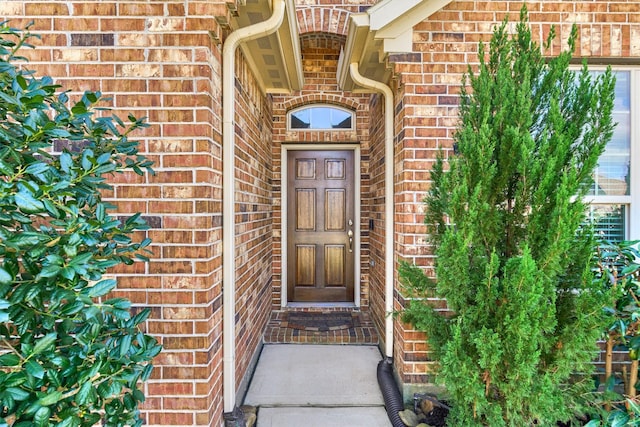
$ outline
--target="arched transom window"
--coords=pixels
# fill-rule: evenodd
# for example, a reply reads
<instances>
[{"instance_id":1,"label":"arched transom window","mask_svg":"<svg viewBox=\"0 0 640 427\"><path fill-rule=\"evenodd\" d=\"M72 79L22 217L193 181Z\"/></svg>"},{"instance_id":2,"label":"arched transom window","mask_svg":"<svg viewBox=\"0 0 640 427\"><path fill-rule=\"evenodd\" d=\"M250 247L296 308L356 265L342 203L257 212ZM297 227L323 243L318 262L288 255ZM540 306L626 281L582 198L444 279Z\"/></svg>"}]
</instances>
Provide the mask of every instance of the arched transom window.
<instances>
[{"instance_id":1,"label":"arched transom window","mask_svg":"<svg viewBox=\"0 0 640 427\"><path fill-rule=\"evenodd\" d=\"M290 111L287 118L288 128L292 130L310 129L317 130L336 130L353 129L354 123L354 113L346 109L334 106L322 104L318 105L304 106Z\"/></svg>"}]
</instances>

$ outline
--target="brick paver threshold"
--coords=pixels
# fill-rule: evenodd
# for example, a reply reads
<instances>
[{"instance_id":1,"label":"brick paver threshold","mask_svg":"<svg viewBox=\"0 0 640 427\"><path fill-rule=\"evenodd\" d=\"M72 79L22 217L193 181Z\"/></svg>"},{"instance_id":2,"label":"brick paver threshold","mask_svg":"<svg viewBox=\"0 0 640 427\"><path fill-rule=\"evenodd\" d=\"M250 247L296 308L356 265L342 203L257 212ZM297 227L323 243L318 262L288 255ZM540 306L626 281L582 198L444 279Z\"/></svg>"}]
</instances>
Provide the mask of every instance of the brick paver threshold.
<instances>
[{"instance_id":1,"label":"brick paver threshold","mask_svg":"<svg viewBox=\"0 0 640 427\"><path fill-rule=\"evenodd\" d=\"M303 343L350 344L378 344L378 335L376 329L368 313L357 311L274 311L265 331L264 338L264 343Z\"/></svg>"}]
</instances>

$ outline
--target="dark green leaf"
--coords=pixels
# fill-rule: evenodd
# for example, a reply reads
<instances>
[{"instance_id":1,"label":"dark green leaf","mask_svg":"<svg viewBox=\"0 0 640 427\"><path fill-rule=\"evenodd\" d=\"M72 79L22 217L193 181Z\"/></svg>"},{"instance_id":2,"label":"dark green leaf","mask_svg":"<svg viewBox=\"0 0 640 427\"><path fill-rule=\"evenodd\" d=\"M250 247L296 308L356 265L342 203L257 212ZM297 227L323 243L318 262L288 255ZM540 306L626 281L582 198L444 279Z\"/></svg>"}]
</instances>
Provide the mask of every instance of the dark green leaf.
<instances>
[{"instance_id":1,"label":"dark green leaf","mask_svg":"<svg viewBox=\"0 0 640 427\"><path fill-rule=\"evenodd\" d=\"M71 156L68 152L62 152L60 156L60 166L63 172L68 173L69 173L73 165L73 160Z\"/></svg>"},{"instance_id":2,"label":"dark green leaf","mask_svg":"<svg viewBox=\"0 0 640 427\"><path fill-rule=\"evenodd\" d=\"M77 313L78 313L85 308L85 304L80 300L76 299L76 300L71 301L63 306L60 312L61 316L71 316Z\"/></svg>"},{"instance_id":3,"label":"dark green leaf","mask_svg":"<svg viewBox=\"0 0 640 427\"><path fill-rule=\"evenodd\" d=\"M99 203L96 208L96 217L98 220L99 221L103 222L105 219L105 212L106 212L104 204L100 203Z\"/></svg>"},{"instance_id":4,"label":"dark green leaf","mask_svg":"<svg viewBox=\"0 0 640 427\"><path fill-rule=\"evenodd\" d=\"M108 279L100 281L93 286L88 289L88 296L93 298L103 296L105 295L113 289L114 289L117 283L114 279Z\"/></svg>"},{"instance_id":5,"label":"dark green leaf","mask_svg":"<svg viewBox=\"0 0 640 427\"><path fill-rule=\"evenodd\" d=\"M6 353L0 356L0 366L6 366L10 367L13 366L17 366L19 365L21 361L20 357L16 354L12 353Z\"/></svg>"},{"instance_id":6,"label":"dark green leaf","mask_svg":"<svg viewBox=\"0 0 640 427\"><path fill-rule=\"evenodd\" d=\"M79 101L71 108L71 112L74 114L79 115L86 113L87 111L86 105L81 101Z\"/></svg>"},{"instance_id":7,"label":"dark green leaf","mask_svg":"<svg viewBox=\"0 0 640 427\"><path fill-rule=\"evenodd\" d=\"M35 354L39 354L50 348L55 342L57 338L57 333L53 332L48 334L41 338L37 340L32 353Z\"/></svg>"},{"instance_id":8,"label":"dark green leaf","mask_svg":"<svg viewBox=\"0 0 640 427\"><path fill-rule=\"evenodd\" d=\"M145 397L143 393L139 389L135 388L132 393L134 398L138 401L140 402L144 402L145 401Z\"/></svg>"},{"instance_id":9,"label":"dark green leaf","mask_svg":"<svg viewBox=\"0 0 640 427\"><path fill-rule=\"evenodd\" d=\"M58 129L54 128L54 129L47 130L46 133L50 136L60 138L69 138L72 134L64 129Z\"/></svg>"},{"instance_id":10,"label":"dark green leaf","mask_svg":"<svg viewBox=\"0 0 640 427\"><path fill-rule=\"evenodd\" d=\"M56 264L48 264L50 265L45 265L42 269L39 275L39 277L47 278L48 277L53 277L57 276L60 272L61 270L61 266Z\"/></svg>"},{"instance_id":11,"label":"dark green leaf","mask_svg":"<svg viewBox=\"0 0 640 427\"><path fill-rule=\"evenodd\" d=\"M59 422L61 423L56 424L56 427L76 427L81 425L81 423L80 419L76 416L67 416L63 421Z\"/></svg>"},{"instance_id":12,"label":"dark green leaf","mask_svg":"<svg viewBox=\"0 0 640 427\"><path fill-rule=\"evenodd\" d=\"M611 427L624 427L628 425L629 419L629 415L626 413L620 412L616 412L611 422Z\"/></svg>"},{"instance_id":13,"label":"dark green leaf","mask_svg":"<svg viewBox=\"0 0 640 427\"><path fill-rule=\"evenodd\" d=\"M20 388L16 387L10 387L5 390L5 393L11 396L14 400L19 401L23 401L28 399L30 395L30 393Z\"/></svg>"},{"instance_id":14,"label":"dark green leaf","mask_svg":"<svg viewBox=\"0 0 640 427\"><path fill-rule=\"evenodd\" d=\"M5 241L9 245L13 247L23 248L33 246L46 239L48 240L48 237L41 235L43 234L32 232L23 232L16 235Z\"/></svg>"},{"instance_id":15,"label":"dark green leaf","mask_svg":"<svg viewBox=\"0 0 640 427\"><path fill-rule=\"evenodd\" d=\"M49 199L43 199L42 201L44 206L48 213L52 215L55 218L60 218L60 212L56 207L54 203Z\"/></svg>"},{"instance_id":16,"label":"dark green leaf","mask_svg":"<svg viewBox=\"0 0 640 427\"><path fill-rule=\"evenodd\" d=\"M143 381L147 381L150 377L153 369L153 365L149 364L147 364L144 368L141 376L141 380Z\"/></svg>"},{"instance_id":17,"label":"dark green leaf","mask_svg":"<svg viewBox=\"0 0 640 427\"><path fill-rule=\"evenodd\" d=\"M98 316L101 312L99 308L96 306L88 306L82 313L83 317L85 320L89 320L94 318Z\"/></svg>"},{"instance_id":18,"label":"dark green leaf","mask_svg":"<svg viewBox=\"0 0 640 427\"><path fill-rule=\"evenodd\" d=\"M0 172L5 175L9 176L13 174L13 167L8 164L1 159L0 160Z\"/></svg>"},{"instance_id":19,"label":"dark green leaf","mask_svg":"<svg viewBox=\"0 0 640 427\"><path fill-rule=\"evenodd\" d=\"M81 162L82 167L85 171L89 171L93 166L93 162L92 162L90 157L94 154L91 150L85 150L82 155Z\"/></svg>"},{"instance_id":20,"label":"dark green leaf","mask_svg":"<svg viewBox=\"0 0 640 427\"><path fill-rule=\"evenodd\" d=\"M8 285L12 283L13 279L12 275L5 270L4 268L0 267L0 285ZM0 309L2 308L1 306Z\"/></svg>"},{"instance_id":21,"label":"dark green leaf","mask_svg":"<svg viewBox=\"0 0 640 427\"><path fill-rule=\"evenodd\" d=\"M43 162L39 162L29 165L26 169L24 173L37 175L46 172L49 168L50 166Z\"/></svg>"},{"instance_id":22,"label":"dark green leaf","mask_svg":"<svg viewBox=\"0 0 640 427\"><path fill-rule=\"evenodd\" d=\"M43 406L48 406L56 404L56 403L62 399L63 395L63 393L57 390L55 390L48 393L41 397L38 401L39 404Z\"/></svg>"},{"instance_id":23,"label":"dark green leaf","mask_svg":"<svg viewBox=\"0 0 640 427\"><path fill-rule=\"evenodd\" d=\"M24 366L27 372L31 375L36 378L41 379L43 378L45 374L45 370L44 369L39 363L34 360L31 359L26 362Z\"/></svg>"},{"instance_id":24,"label":"dark green leaf","mask_svg":"<svg viewBox=\"0 0 640 427\"><path fill-rule=\"evenodd\" d=\"M111 164L112 163L111 158L112 160L112 155L109 151L98 156L97 160L96 160L99 165L107 164Z\"/></svg>"},{"instance_id":25,"label":"dark green leaf","mask_svg":"<svg viewBox=\"0 0 640 427\"><path fill-rule=\"evenodd\" d=\"M630 409L631 409L633 414L640 415L640 404L633 399L627 399L626 401L629 405Z\"/></svg>"},{"instance_id":26,"label":"dark green leaf","mask_svg":"<svg viewBox=\"0 0 640 427\"><path fill-rule=\"evenodd\" d=\"M125 298L114 298L108 300L103 303L106 305L110 305L118 309L127 309L131 308L131 302Z\"/></svg>"},{"instance_id":27,"label":"dark green leaf","mask_svg":"<svg viewBox=\"0 0 640 427\"><path fill-rule=\"evenodd\" d=\"M93 389L93 385L89 380L83 383L78 392L75 396L75 400L76 404L81 405L87 405L90 401L91 394Z\"/></svg>"},{"instance_id":28,"label":"dark green leaf","mask_svg":"<svg viewBox=\"0 0 640 427\"><path fill-rule=\"evenodd\" d=\"M26 192L18 192L15 196L15 200L16 204L23 212L28 213L39 213L44 210L44 206L42 202L34 198L30 193Z\"/></svg>"},{"instance_id":29,"label":"dark green leaf","mask_svg":"<svg viewBox=\"0 0 640 427\"><path fill-rule=\"evenodd\" d=\"M70 267L65 267L60 270L60 275L66 279L68 280L72 280L75 277L76 273L75 269L74 269Z\"/></svg>"},{"instance_id":30,"label":"dark green leaf","mask_svg":"<svg viewBox=\"0 0 640 427\"><path fill-rule=\"evenodd\" d=\"M621 275L626 276L626 275L630 275L639 270L640 270L640 263L636 264L637 263L632 263L628 265L622 270Z\"/></svg>"},{"instance_id":31,"label":"dark green leaf","mask_svg":"<svg viewBox=\"0 0 640 427\"><path fill-rule=\"evenodd\" d=\"M88 101L92 104L97 102L98 98L98 94L97 96L96 93L90 92L86 92L84 96L85 96Z\"/></svg>"},{"instance_id":32,"label":"dark green leaf","mask_svg":"<svg viewBox=\"0 0 640 427\"><path fill-rule=\"evenodd\" d=\"M41 407L41 408L37 410L33 418L34 423L36 427L45 427L49 426L49 420L51 413L50 409L47 407Z\"/></svg>"},{"instance_id":33,"label":"dark green leaf","mask_svg":"<svg viewBox=\"0 0 640 427\"><path fill-rule=\"evenodd\" d=\"M132 336L130 335L126 335L120 340L119 345L119 353L120 357L124 357L129 351L131 347L132 340Z\"/></svg>"}]
</instances>

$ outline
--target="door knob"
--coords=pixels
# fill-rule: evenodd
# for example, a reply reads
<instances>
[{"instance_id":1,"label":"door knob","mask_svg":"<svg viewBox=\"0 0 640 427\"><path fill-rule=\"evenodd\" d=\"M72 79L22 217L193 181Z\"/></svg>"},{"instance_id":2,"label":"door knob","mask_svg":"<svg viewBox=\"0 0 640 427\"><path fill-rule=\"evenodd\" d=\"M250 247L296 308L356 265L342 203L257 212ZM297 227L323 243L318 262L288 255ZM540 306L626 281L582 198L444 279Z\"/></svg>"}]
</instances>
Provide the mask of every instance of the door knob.
<instances>
[{"instance_id":1,"label":"door knob","mask_svg":"<svg viewBox=\"0 0 640 427\"><path fill-rule=\"evenodd\" d=\"M353 252L353 231L351 230L349 230L347 234L349 238L349 251L350 253Z\"/></svg>"}]
</instances>

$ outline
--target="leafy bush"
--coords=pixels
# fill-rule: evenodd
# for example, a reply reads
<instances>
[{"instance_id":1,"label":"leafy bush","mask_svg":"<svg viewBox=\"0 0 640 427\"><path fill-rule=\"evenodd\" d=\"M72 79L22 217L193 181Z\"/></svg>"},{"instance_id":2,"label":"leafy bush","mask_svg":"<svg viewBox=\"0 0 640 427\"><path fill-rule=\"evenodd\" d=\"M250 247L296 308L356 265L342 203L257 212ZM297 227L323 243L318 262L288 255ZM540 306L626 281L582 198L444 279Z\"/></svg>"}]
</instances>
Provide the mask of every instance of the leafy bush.
<instances>
[{"instance_id":1,"label":"leafy bush","mask_svg":"<svg viewBox=\"0 0 640 427\"><path fill-rule=\"evenodd\" d=\"M40 78L13 63L22 59L16 54L31 35L26 31L17 31L0 22L0 321L0 425L27 426L91 426L99 422L109 426L142 425L137 405L145 399L137 384L149 378L152 367L150 361L161 349L156 340L142 333L139 327L149 314L148 310L132 310L128 299L105 297L116 285L116 280L102 277L108 269L122 263L131 264L151 241L133 242L131 234L146 227L138 214L121 222L107 213L111 206L102 200L100 191L109 188L106 177L130 169L140 174L152 164L138 153L136 142L128 140L129 133L146 125L131 116L128 125L95 105L100 102L100 93L85 93L79 101L71 103L66 93L55 94L58 88L49 77ZM52 146L65 145L59 154L53 154Z\"/></svg>"},{"instance_id":2,"label":"leafy bush","mask_svg":"<svg viewBox=\"0 0 640 427\"><path fill-rule=\"evenodd\" d=\"M609 297L593 279L591 264L595 242L590 231L581 227L586 218L582 199L589 187L594 168L613 132L612 113L615 81L610 71L594 78L585 67L576 74L569 67L577 33L575 26L569 41L570 50L546 60L531 35L525 8L512 36L506 21L495 30L487 52L483 43L479 45L477 73L470 67L461 91L460 123L455 136L456 152L448 161L449 171L441 155L432 173L432 184L426 200L426 220L437 257L435 264L437 280L434 284L414 266L403 264L400 274L410 296L416 298L406 307L405 318L428 335L431 350L439 366L439 375L453 403L447 423L456 426L549 426L571 418L584 410L583 394L592 391L592 362L599 350L596 343L604 326L603 308ZM444 314L431 308L425 297L445 298L452 312ZM554 36L552 31L544 48L550 47Z\"/></svg>"},{"instance_id":3,"label":"leafy bush","mask_svg":"<svg viewBox=\"0 0 640 427\"><path fill-rule=\"evenodd\" d=\"M613 297L611 305L606 308L609 315L609 326L605 334L606 339L605 358L604 387L594 393L594 406L596 410L592 415L593 420L588 425L589 427L606 426L640 426L640 402L637 395L640 345L640 252L637 248L638 242L602 242L597 249L596 264L596 275L605 287L610 289ZM630 362L628 366L613 363L613 353L616 348L628 350ZM620 367L616 372L615 366Z\"/></svg>"}]
</instances>

